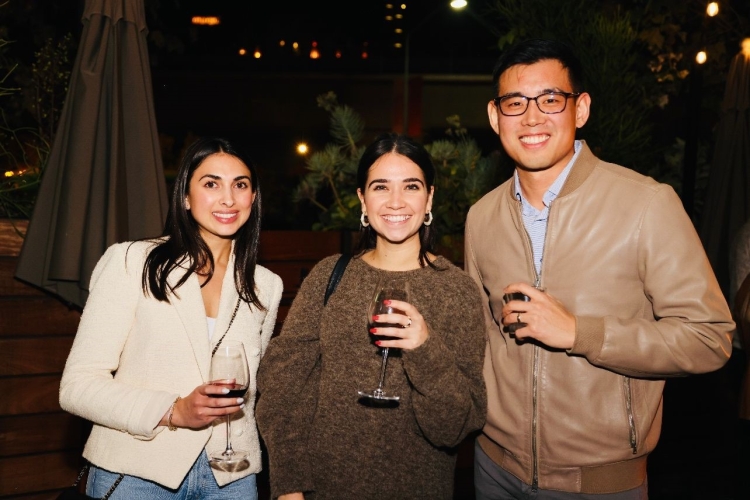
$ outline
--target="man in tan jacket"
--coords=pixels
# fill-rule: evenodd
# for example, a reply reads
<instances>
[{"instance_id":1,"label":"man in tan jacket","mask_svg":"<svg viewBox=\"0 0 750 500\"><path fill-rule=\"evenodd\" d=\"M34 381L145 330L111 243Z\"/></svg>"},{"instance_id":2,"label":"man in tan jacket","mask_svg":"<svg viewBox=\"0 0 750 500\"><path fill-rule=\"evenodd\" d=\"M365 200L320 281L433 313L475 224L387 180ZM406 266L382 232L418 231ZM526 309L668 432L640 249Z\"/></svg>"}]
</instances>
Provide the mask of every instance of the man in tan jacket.
<instances>
[{"instance_id":1,"label":"man in tan jacket","mask_svg":"<svg viewBox=\"0 0 750 500\"><path fill-rule=\"evenodd\" d=\"M625 500L647 498L646 458L656 445L661 429L663 378L719 369L729 358L734 323L692 224L673 189L633 171L596 158L584 142L575 140L576 129L583 126L589 117L591 98L582 85L582 66L569 47L553 40L526 40L504 52L494 70L495 98L487 104L490 123L517 167L513 177L478 201L467 214L465 267L483 291L487 339L484 373L488 394L488 419L476 445L475 482L478 499L572 499ZM503 295L519 291L529 299L504 302Z\"/></svg>"}]
</instances>

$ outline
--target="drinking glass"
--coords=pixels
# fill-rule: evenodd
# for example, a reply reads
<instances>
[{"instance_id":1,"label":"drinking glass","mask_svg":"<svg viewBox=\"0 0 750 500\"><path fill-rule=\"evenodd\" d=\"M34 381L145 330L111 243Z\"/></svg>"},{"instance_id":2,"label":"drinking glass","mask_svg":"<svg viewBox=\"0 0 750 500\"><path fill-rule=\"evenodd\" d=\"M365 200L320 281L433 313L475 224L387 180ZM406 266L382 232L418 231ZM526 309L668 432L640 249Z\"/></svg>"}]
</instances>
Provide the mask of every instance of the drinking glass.
<instances>
[{"instance_id":1,"label":"drinking glass","mask_svg":"<svg viewBox=\"0 0 750 500\"><path fill-rule=\"evenodd\" d=\"M521 292L511 292L503 295L503 299L505 304L509 302L514 300L519 301L530 302L530 297L525 294ZM517 330L527 326L525 322L517 322L507 325L508 332L513 335ZM534 286L534 288L543 292L545 289L539 286ZM514 313L518 313L515 310Z\"/></svg>"},{"instance_id":2,"label":"drinking glass","mask_svg":"<svg viewBox=\"0 0 750 500\"><path fill-rule=\"evenodd\" d=\"M224 387L230 390L228 394L212 394L211 397L228 398L236 398L243 397L249 386L249 372L248 365L243 344L238 341L223 341L212 357L210 375L211 384ZM239 465L247 462L248 456L247 451L234 450L231 443L231 415L226 415L226 449L222 452L215 452L210 455L210 461L212 465L222 470L236 470Z\"/></svg>"},{"instance_id":3,"label":"drinking glass","mask_svg":"<svg viewBox=\"0 0 750 500\"><path fill-rule=\"evenodd\" d=\"M379 281L368 309L368 327L403 327L399 324L375 322L372 319L374 315L391 314L403 314L403 312L383 302L387 300L397 300L409 303L409 286L408 281L383 277ZM382 358L379 381L377 388L367 391L358 391L359 397L380 401L399 401L399 396L388 394L384 388L385 376L389 351L389 347L381 347ZM392 340L393 337L370 335L373 342L379 340Z\"/></svg>"}]
</instances>

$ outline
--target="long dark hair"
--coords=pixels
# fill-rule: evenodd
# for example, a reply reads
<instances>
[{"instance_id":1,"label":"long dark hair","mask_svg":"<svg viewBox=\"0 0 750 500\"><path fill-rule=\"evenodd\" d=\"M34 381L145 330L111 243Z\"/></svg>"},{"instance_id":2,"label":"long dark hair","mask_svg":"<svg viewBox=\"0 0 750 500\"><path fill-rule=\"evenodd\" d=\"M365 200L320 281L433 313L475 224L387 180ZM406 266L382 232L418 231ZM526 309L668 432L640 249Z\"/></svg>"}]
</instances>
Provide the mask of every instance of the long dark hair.
<instances>
[{"instance_id":1,"label":"long dark hair","mask_svg":"<svg viewBox=\"0 0 750 500\"><path fill-rule=\"evenodd\" d=\"M183 285L192 274L207 268L206 283L214 276L214 261L210 250L200 234L199 226L184 204L188 193L190 180L194 172L208 156L218 153L228 154L240 160L250 171L251 186L255 196L249 220L234 234L234 276L236 288L241 299L261 310L265 310L256 293L254 278L257 259L261 218L261 195L257 173L254 164L233 144L222 138L201 138L188 147L182 160L176 178L163 234L166 239L151 250L145 261L142 279L143 293L150 294L159 301L169 302L169 295L176 294L176 289ZM186 265L186 270L174 286L170 286L168 279L171 273Z\"/></svg>"},{"instance_id":2,"label":"long dark hair","mask_svg":"<svg viewBox=\"0 0 750 500\"><path fill-rule=\"evenodd\" d=\"M358 164L357 179L357 184L361 192L365 192L369 170L376 161L386 154L393 153L401 155L412 161L423 171L427 192L433 187L436 173L431 157L423 146L407 136L394 133L385 133L378 136L365 150ZM419 238L420 242L419 261L421 267L429 266L438 269L427 257L426 254L433 251L436 239L436 233L433 225L427 226L422 224L419 229ZM377 239L377 233L369 226L363 228L361 237L358 244L357 251L362 252L376 247Z\"/></svg>"}]
</instances>

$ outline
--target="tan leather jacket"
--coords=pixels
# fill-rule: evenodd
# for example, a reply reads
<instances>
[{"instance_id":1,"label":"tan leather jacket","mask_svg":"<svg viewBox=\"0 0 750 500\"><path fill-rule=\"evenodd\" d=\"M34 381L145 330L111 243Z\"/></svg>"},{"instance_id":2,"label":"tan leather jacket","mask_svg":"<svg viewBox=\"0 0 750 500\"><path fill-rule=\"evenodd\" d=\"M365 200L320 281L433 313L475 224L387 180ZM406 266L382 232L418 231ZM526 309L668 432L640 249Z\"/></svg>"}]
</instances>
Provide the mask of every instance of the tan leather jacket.
<instances>
[{"instance_id":1,"label":"tan leather jacket","mask_svg":"<svg viewBox=\"0 0 750 500\"><path fill-rule=\"evenodd\" d=\"M609 493L638 487L646 477L646 455L655 447L661 430L663 377L708 372L720 368L730 356L734 323L693 226L672 188L625 168L599 161L585 144L558 198L551 203L541 274L541 285L576 316L576 341L569 351L551 349L532 342L519 343L501 328L502 288L514 282L534 283L536 276L529 238L523 225L520 202L515 199L512 179L487 194L469 211L466 227L466 269L483 289L488 341L484 369L488 395L488 414L480 445L494 461L526 483L546 489L588 493Z\"/></svg>"}]
</instances>

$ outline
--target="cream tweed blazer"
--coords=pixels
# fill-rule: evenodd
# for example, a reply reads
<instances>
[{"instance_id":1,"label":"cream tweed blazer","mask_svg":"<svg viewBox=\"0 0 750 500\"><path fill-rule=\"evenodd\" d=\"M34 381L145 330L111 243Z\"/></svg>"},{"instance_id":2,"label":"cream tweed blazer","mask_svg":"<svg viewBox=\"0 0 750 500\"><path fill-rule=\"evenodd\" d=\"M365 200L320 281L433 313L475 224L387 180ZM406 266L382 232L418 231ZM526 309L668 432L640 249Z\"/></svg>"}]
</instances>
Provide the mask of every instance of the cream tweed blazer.
<instances>
[{"instance_id":1,"label":"cream tweed blazer","mask_svg":"<svg viewBox=\"0 0 750 500\"><path fill-rule=\"evenodd\" d=\"M212 347L227 329L238 298L234 280L234 257L230 259L222 285L219 310L211 344L208 337L206 315L197 276L192 275L167 304L145 295L142 288L143 262L155 242L139 241L115 244L102 256L92 275L89 296L63 374L60 389L60 405L65 410L95 423L84 450L84 457L96 466L114 472L136 476L174 489L178 487L202 451L220 451L225 448L226 434L224 418L198 430L180 428L173 432L157 425L177 396L185 397L197 386L208 382ZM280 277L258 265L255 274L258 296L267 311L259 311L242 302L225 339L244 342L251 376L245 409L232 417L233 447L250 452L250 468L234 473L213 470L218 484L223 485L261 470L261 454L254 414L257 367L273 332L283 286ZM174 284L179 278L179 273L173 273L169 281Z\"/></svg>"}]
</instances>

